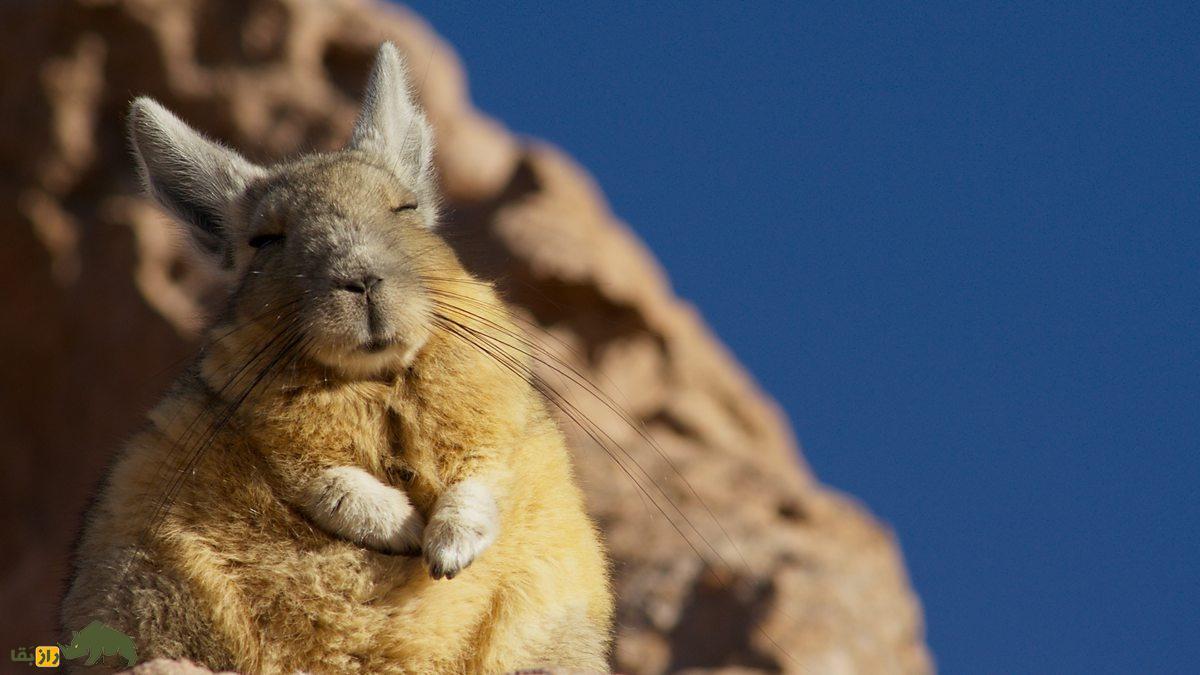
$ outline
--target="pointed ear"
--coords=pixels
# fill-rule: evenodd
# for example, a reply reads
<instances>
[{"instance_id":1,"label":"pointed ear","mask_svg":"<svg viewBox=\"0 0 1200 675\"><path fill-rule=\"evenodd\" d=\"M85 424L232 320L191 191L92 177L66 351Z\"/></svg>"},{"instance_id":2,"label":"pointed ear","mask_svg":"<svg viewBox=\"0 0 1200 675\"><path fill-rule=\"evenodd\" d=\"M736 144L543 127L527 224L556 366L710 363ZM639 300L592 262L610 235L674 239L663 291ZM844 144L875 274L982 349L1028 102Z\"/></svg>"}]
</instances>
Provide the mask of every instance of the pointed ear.
<instances>
[{"instance_id":1,"label":"pointed ear","mask_svg":"<svg viewBox=\"0 0 1200 675\"><path fill-rule=\"evenodd\" d=\"M423 113L418 107L410 90L409 74L404 60L391 42L385 42L380 48L367 86L362 107L349 144L349 148L369 152L382 159L417 191L420 198L433 197L433 139L432 130Z\"/></svg>"},{"instance_id":2,"label":"pointed ear","mask_svg":"<svg viewBox=\"0 0 1200 675\"><path fill-rule=\"evenodd\" d=\"M250 181L266 173L263 169L249 162L235 152L207 139L149 97L139 97L132 104L128 120L130 137L137 157L142 179L148 191L158 203L187 225L192 238L204 251L221 257L224 264L231 264L231 233L227 215L229 204L243 192Z\"/></svg>"}]
</instances>

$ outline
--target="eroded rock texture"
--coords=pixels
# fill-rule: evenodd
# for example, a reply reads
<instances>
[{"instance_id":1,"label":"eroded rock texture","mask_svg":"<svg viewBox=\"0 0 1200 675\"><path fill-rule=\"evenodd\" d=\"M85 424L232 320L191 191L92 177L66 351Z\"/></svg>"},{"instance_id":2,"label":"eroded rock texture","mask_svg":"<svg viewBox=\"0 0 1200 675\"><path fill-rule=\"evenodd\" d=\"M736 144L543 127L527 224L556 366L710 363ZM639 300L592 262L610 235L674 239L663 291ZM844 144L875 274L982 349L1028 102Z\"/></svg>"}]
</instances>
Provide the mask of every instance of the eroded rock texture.
<instances>
[{"instance_id":1,"label":"eroded rock texture","mask_svg":"<svg viewBox=\"0 0 1200 675\"><path fill-rule=\"evenodd\" d=\"M108 459L189 353L221 281L192 259L165 217L139 196L122 130L127 103L135 94L152 94L191 123L262 161L307 149L333 147L346 138L377 43L390 38L409 54L439 140L438 164L448 196L445 228L472 269L497 282L548 348L583 373L646 429L653 445L605 404L548 367L542 373L570 402L642 466L662 493L615 446L609 447L651 494L646 496L595 441L570 423L580 474L615 557L621 608L614 668L629 674L719 668L816 673L919 672L930 670L918 603L910 589L893 536L851 501L818 485L802 464L785 420L687 305L675 298L658 264L630 230L612 216L588 175L554 148L519 140L472 108L456 56L421 21L403 9L352 1L41 0L0 4L5 39L0 46L0 233L1 372L0 431L5 447L3 581L0 618L5 645L42 644L57 637L54 617L72 537L86 502ZM688 532L699 557L674 528ZM659 515L654 498L675 520Z\"/></svg>"}]
</instances>

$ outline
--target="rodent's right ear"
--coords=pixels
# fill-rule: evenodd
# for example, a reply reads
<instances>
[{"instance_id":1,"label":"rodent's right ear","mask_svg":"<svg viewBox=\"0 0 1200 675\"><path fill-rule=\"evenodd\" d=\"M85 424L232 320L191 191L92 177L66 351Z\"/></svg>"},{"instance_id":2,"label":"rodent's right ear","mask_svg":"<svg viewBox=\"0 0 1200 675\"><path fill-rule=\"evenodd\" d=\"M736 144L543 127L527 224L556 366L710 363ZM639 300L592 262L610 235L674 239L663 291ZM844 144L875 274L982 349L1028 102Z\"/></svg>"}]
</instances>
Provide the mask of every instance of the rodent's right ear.
<instances>
[{"instance_id":1,"label":"rodent's right ear","mask_svg":"<svg viewBox=\"0 0 1200 675\"><path fill-rule=\"evenodd\" d=\"M226 266L232 264L232 232L227 216L229 204L243 192L251 180L265 174L265 170L249 162L233 151L204 137L150 97L138 97L131 105L128 122L130 136L138 161L141 176L148 192L167 210L187 225L191 237L203 250L220 258Z\"/></svg>"}]
</instances>

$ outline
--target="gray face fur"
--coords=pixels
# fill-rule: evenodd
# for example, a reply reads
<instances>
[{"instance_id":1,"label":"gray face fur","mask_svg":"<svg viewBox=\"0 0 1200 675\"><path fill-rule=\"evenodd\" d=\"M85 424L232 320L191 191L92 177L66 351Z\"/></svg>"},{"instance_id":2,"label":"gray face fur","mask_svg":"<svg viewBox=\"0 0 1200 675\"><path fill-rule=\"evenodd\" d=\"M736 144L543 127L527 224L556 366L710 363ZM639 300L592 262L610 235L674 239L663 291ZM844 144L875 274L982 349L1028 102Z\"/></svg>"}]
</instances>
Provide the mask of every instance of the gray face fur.
<instances>
[{"instance_id":1,"label":"gray face fur","mask_svg":"<svg viewBox=\"0 0 1200 675\"><path fill-rule=\"evenodd\" d=\"M428 336L429 301L421 285L421 273L445 255L446 245L431 230L436 217L438 195L432 168L433 139L429 125L410 95L403 61L391 43L381 46L348 148L336 153L312 155L269 168L256 166L232 151L203 137L152 99L137 98L130 109L130 132L146 188L160 204L186 224L195 243L240 277L230 306L235 322L252 321L270 307L289 308L289 314L311 340L310 352L316 358L351 375L365 375L409 362Z\"/></svg>"}]
</instances>

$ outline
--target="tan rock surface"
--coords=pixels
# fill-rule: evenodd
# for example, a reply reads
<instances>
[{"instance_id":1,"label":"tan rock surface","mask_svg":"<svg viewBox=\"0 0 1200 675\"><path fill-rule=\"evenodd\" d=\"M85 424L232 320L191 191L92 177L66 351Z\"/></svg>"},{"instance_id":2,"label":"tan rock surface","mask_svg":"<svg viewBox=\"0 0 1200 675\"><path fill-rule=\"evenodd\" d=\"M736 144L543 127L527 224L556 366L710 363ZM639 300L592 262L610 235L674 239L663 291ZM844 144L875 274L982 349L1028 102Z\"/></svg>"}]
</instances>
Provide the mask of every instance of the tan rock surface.
<instances>
[{"instance_id":1,"label":"tan rock surface","mask_svg":"<svg viewBox=\"0 0 1200 675\"><path fill-rule=\"evenodd\" d=\"M0 4L5 39L0 48L0 188L3 387L0 391L0 434L6 446L0 634L10 646L41 644L57 636L54 618L70 544L86 501L110 456L190 353L220 281L192 259L165 218L139 196L122 130L126 104L135 94L152 94L196 126L263 161L305 149L333 147L346 137L374 50L386 38L409 54L440 143L438 162L448 197L445 226L471 269L498 282L515 307L537 326L540 339L645 426L653 445L599 400L547 367L542 374L653 477L648 498L587 435L571 425L582 480L614 554L621 610L614 667L628 673L718 669L840 673L929 671L920 612L892 535L851 501L818 485L802 463L786 422L690 307L675 298L658 263L627 227L614 218L587 174L556 149L520 141L472 107L457 57L421 20L405 10L358 1L270 0L219 3L176 0L49 0ZM664 494L699 528L690 535L702 561L674 529L692 532L685 521L660 516L651 498L674 514Z\"/></svg>"}]
</instances>

